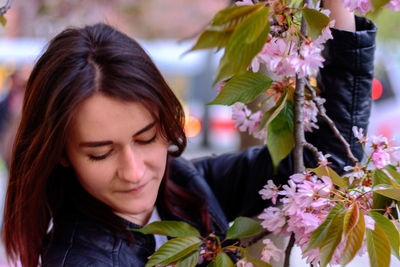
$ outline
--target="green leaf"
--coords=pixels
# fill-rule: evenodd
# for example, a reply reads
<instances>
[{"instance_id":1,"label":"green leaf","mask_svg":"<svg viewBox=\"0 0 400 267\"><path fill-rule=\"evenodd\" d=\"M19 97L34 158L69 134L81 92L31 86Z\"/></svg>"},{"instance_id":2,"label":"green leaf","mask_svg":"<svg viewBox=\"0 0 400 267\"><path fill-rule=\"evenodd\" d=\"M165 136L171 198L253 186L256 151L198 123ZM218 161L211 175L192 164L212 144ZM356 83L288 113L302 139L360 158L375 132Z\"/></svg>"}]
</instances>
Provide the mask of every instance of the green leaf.
<instances>
[{"instance_id":1,"label":"green leaf","mask_svg":"<svg viewBox=\"0 0 400 267\"><path fill-rule=\"evenodd\" d=\"M379 185L375 185L377 186L373 187L374 192L394 200L400 201L400 189L396 188L392 187L394 186L383 184ZM384 188L386 189L383 189Z\"/></svg>"},{"instance_id":2,"label":"green leaf","mask_svg":"<svg viewBox=\"0 0 400 267\"><path fill-rule=\"evenodd\" d=\"M398 184L400 184L400 173L398 172L397 171L396 167L392 165L388 165L384 167L384 168L397 183Z\"/></svg>"},{"instance_id":3,"label":"green leaf","mask_svg":"<svg viewBox=\"0 0 400 267\"><path fill-rule=\"evenodd\" d=\"M226 235L226 239L230 240L231 239L235 239L253 236L256 235L262 231L262 227L259 221L245 217L239 217L234 220L234 221L232 225L228 230Z\"/></svg>"},{"instance_id":4,"label":"green leaf","mask_svg":"<svg viewBox=\"0 0 400 267\"><path fill-rule=\"evenodd\" d=\"M341 241L342 237L343 228L344 214L344 210L340 210L333 218L327 230L327 233L320 246L320 266L325 267L330 261L336 248Z\"/></svg>"},{"instance_id":5,"label":"green leaf","mask_svg":"<svg viewBox=\"0 0 400 267\"><path fill-rule=\"evenodd\" d=\"M392 250L392 254L396 256L399 260L400 258L399 252L400 244L400 240L399 233L394 225L388 218L377 212L369 212L368 215L372 217L374 219L375 223L379 225L386 235L390 244Z\"/></svg>"},{"instance_id":6,"label":"green leaf","mask_svg":"<svg viewBox=\"0 0 400 267\"><path fill-rule=\"evenodd\" d=\"M206 266L209 267L216 267L217 266L215 261L216 260L212 261Z\"/></svg>"},{"instance_id":7,"label":"green leaf","mask_svg":"<svg viewBox=\"0 0 400 267\"><path fill-rule=\"evenodd\" d=\"M331 178L333 184L343 188L346 188L346 184L344 179L339 176L334 170L327 166L320 166L316 168L310 168L310 170L314 172L318 177L327 176Z\"/></svg>"},{"instance_id":8,"label":"green leaf","mask_svg":"<svg viewBox=\"0 0 400 267\"><path fill-rule=\"evenodd\" d=\"M260 125L257 131L260 131L274 119L280 112L285 105L286 102L288 98L288 92L286 91L284 91L283 95L280 97L278 101L272 109L264 113L264 114L261 120Z\"/></svg>"},{"instance_id":9,"label":"green leaf","mask_svg":"<svg viewBox=\"0 0 400 267\"><path fill-rule=\"evenodd\" d=\"M244 71L248 68L252 60L261 50L268 38L269 30L269 9L264 7L254 12L243 20L237 27L233 33L225 49L225 52L220 62L217 73L218 73L216 78L214 84L228 77Z\"/></svg>"},{"instance_id":10,"label":"green leaf","mask_svg":"<svg viewBox=\"0 0 400 267\"><path fill-rule=\"evenodd\" d=\"M305 253L314 248L319 247L327 234L328 229L333 219L336 215L338 212L342 210L342 205L341 207L338 203L336 206L334 206L327 216L322 224L315 230L313 232L311 235L310 240L308 246L304 252L302 253Z\"/></svg>"},{"instance_id":11,"label":"green leaf","mask_svg":"<svg viewBox=\"0 0 400 267\"><path fill-rule=\"evenodd\" d=\"M180 261L179 262L175 267L195 267L197 264L199 259L200 253L200 252L201 251L198 250L194 251L185 257Z\"/></svg>"},{"instance_id":12,"label":"green leaf","mask_svg":"<svg viewBox=\"0 0 400 267\"><path fill-rule=\"evenodd\" d=\"M386 209L386 207L390 206L393 201L393 199L387 197L382 195L375 192L373 192L373 209L381 210L382 209Z\"/></svg>"},{"instance_id":13,"label":"green leaf","mask_svg":"<svg viewBox=\"0 0 400 267\"><path fill-rule=\"evenodd\" d=\"M196 44L188 51L192 51L202 49L208 49L216 47L216 48L220 49L226 46L233 32L233 30L216 31L217 30L205 30L200 36L197 41Z\"/></svg>"},{"instance_id":14,"label":"green leaf","mask_svg":"<svg viewBox=\"0 0 400 267\"><path fill-rule=\"evenodd\" d=\"M357 202L354 202L346 212L344 218L343 232L346 237L352 229L357 225L360 215L360 213Z\"/></svg>"},{"instance_id":15,"label":"green leaf","mask_svg":"<svg viewBox=\"0 0 400 267\"><path fill-rule=\"evenodd\" d=\"M222 252L218 254L216 258L216 267L233 267L234 265L232 261L229 256L225 253Z\"/></svg>"},{"instance_id":16,"label":"green leaf","mask_svg":"<svg viewBox=\"0 0 400 267\"><path fill-rule=\"evenodd\" d=\"M307 24L308 36L313 40L317 39L321 34L323 28L327 26L328 25L330 21L329 17L322 13L314 9L307 8L303 8L303 15L305 20Z\"/></svg>"},{"instance_id":17,"label":"green leaf","mask_svg":"<svg viewBox=\"0 0 400 267\"><path fill-rule=\"evenodd\" d=\"M247 248L242 248L241 250L241 254L244 259L248 262L251 262L253 265L253 267L271 267L273 266L264 261L257 259L250 255Z\"/></svg>"},{"instance_id":18,"label":"green leaf","mask_svg":"<svg viewBox=\"0 0 400 267\"><path fill-rule=\"evenodd\" d=\"M157 265L164 265L172 263L177 261L184 257L200 246L202 242L198 237L188 236L186 237L179 237L168 241L161 246L150 258L145 267L151 267Z\"/></svg>"},{"instance_id":19,"label":"green leaf","mask_svg":"<svg viewBox=\"0 0 400 267\"><path fill-rule=\"evenodd\" d=\"M382 170L376 169L373 174L373 186L375 186L379 184L384 184L391 185L392 183L391 179L385 174Z\"/></svg>"},{"instance_id":20,"label":"green leaf","mask_svg":"<svg viewBox=\"0 0 400 267\"><path fill-rule=\"evenodd\" d=\"M231 25L237 25L244 18L259 10L265 6L266 5L262 3L258 3L260 4L241 6L232 6L224 9L218 12L214 17L211 23L211 26L219 26L228 24Z\"/></svg>"},{"instance_id":21,"label":"green leaf","mask_svg":"<svg viewBox=\"0 0 400 267\"><path fill-rule=\"evenodd\" d=\"M365 229L365 225L364 216L361 210L359 210L359 217L357 223L352 229L349 233L344 251L341 259L341 263L343 266L349 263L355 256L361 247L364 239Z\"/></svg>"},{"instance_id":22,"label":"green leaf","mask_svg":"<svg viewBox=\"0 0 400 267\"><path fill-rule=\"evenodd\" d=\"M237 102L248 103L252 101L260 94L266 91L270 86L272 82L270 78L262 74L258 73L249 72L245 72L234 76L227 82L215 99L211 102L209 104L231 105Z\"/></svg>"},{"instance_id":23,"label":"green leaf","mask_svg":"<svg viewBox=\"0 0 400 267\"><path fill-rule=\"evenodd\" d=\"M375 224L375 230L366 229L366 236L367 246L370 262L370 267L389 267L390 261L390 245L388 240L384 232L379 225Z\"/></svg>"},{"instance_id":24,"label":"green leaf","mask_svg":"<svg viewBox=\"0 0 400 267\"><path fill-rule=\"evenodd\" d=\"M179 221L157 221L149 224L139 229L131 229L131 230L142 233L143 234L153 234L164 235L172 237L194 236L199 237L200 233L193 227L187 223Z\"/></svg>"},{"instance_id":25,"label":"green leaf","mask_svg":"<svg viewBox=\"0 0 400 267\"><path fill-rule=\"evenodd\" d=\"M371 4L372 4L374 10L376 11L391 1L389 0L371 0Z\"/></svg>"},{"instance_id":26,"label":"green leaf","mask_svg":"<svg viewBox=\"0 0 400 267\"><path fill-rule=\"evenodd\" d=\"M0 22L4 28L5 25L6 27L7 20L4 16L0 16Z\"/></svg>"},{"instance_id":27,"label":"green leaf","mask_svg":"<svg viewBox=\"0 0 400 267\"><path fill-rule=\"evenodd\" d=\"M276 117L269 123L267 133L267 144L272 160L275 170L282 159L283 159L290 153L293 148L294 144L294 121L293 106L291 102L287 101L286 100L285 105Z\"/></svg>"}]
</instances>

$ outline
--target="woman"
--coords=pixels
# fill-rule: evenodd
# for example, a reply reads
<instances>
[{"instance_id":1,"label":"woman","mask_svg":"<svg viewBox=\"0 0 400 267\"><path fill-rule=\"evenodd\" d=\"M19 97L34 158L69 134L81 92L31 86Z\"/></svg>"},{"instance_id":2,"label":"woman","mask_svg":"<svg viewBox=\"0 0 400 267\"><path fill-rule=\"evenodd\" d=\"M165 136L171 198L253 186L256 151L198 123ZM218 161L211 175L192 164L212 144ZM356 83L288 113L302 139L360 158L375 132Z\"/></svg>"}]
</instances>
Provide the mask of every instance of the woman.
<instances>
[{"instance_id":1,"label":"woman","mask_svg":"<svg viewBox=\"0 0 400 267\"><path fill-rule=\"evenodd\" d=\"M130 228L138 228L152 220L185 220L204 233L214 232L220 236L227 230L228 222L239 216L254 216L267 205L257 194L268 178L274 177L276 185L284 183L293 170L291 156L284 160L280 166L278 175L274 176L270 157L267 148L254 147L241 153L189 161L178 157L185 148L186 140L183 130L183 112L181 106L150 59L134 40L103 23L79 29L68 29L56 36L34 68L27 85L22 118L16 139L10 173L10 180L7 195L3 236L7 254L12 261L20 260L24 266L144 266L149 256L165 241L153 236L126 231ZM326 52L326 65L321 74L321 87L328 99L327 108L358 157L362 156L351 135L351 126L366 128L369 114L375 27L365 19L357 18L357 32L334 31L334 40L329 43ZM338 168L348 163L342 148L325 125L321 124L320 129L310 140L332 156L332 160ZM355 30L353 13L341 10L341 4L335 4L332 10L340 29ZM314 163L306 154L306 161L309 166ZM325 137L320 145L317 135Z\"/></svg>"}]
</instances>

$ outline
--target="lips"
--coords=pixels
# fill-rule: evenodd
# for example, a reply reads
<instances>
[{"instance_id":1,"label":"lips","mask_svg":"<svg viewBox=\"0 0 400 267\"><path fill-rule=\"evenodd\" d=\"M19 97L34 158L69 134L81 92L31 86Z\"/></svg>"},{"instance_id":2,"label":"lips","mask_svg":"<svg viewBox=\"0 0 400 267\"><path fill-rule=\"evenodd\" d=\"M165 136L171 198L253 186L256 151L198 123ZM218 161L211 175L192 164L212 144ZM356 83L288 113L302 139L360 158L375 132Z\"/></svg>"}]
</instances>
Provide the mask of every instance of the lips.
<instances>
[{"instance_id":1,"label":"lips","mask_svg":"<svg viewBox=\"0 0 400 267\"><path fill-rule=\"evenodd\" d=\"M147 183L145 184L131 188L131 189L119 191L122 193L134 194L138 194L143 191L145 187L147 184Z\"/></svg>"}]
</instances>

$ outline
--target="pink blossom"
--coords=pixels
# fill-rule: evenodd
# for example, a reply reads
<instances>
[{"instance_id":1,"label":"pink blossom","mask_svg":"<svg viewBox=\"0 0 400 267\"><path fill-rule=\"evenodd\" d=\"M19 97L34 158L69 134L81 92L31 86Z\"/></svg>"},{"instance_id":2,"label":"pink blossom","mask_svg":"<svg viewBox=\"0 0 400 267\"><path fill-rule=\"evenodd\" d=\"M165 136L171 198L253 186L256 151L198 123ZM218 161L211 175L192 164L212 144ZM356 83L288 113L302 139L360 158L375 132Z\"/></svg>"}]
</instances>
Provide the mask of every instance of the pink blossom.
<instances>
[{"instance_id":1,"label":"pink blossom","mask_svg":"<svg viewBox=\"0 0 400 267\"><path fill-rule=\"evenodd\" d=\"M254 132L253 135L256 138L262 140L264 140L264 144L266 144L267 131L267 127L264 128L258 132ZM257 127L258 129L258 126Z\"/></svg>"},{"instance_id":2,"label":"pink blossom","mask_svg":"<svg viewBox=\"0 0 400 267\"><path fill-rule=\"evenodd\" d=\"M305 180L306 176L305 174L297 173L292 175L289 178L296 183L301 183Z\"/></svg>"},{"instance_id":3,"label":"pink blossom","mask_svg":"<svg viewBox=\"0 0 400 267\"><path fill-rule=\"evenodd\" d=\"M253 5L253 4L252 0L243 0L241 1L237 1L234 3L238 6Z\"/></svg>"},{"instance_id":4,"label":"pink blossom","mask_svg":"<svg viewBox=\"0 0 400 267\"><path fill-rule=\"evenodd\" d=\"M321 220L315 215L311 213L301 213L301 222L305 228L305 233L311 233L316 229L317 229L320 224L321 224Z\"/></svg>"},{"instance_id":5,"label":"pink blossom","mask_svg":"<svg viewBox=\"0 0 400 267\"><path fill-rule=\"evenodd\" d=\"M364 176L364 172L362 168L357 163L357 165L353 167L354 166L346 166L344 167L344 171L349 172L351 172L345 175L348 177L349 177L349 183L352 184L354 180L354 178L360 179Z\"/></svg>"},{"instance_id":6,"label":"pink blossom","mask_svg":"<svg viewBox=\"0 0 400 267\"><path fill-rule=\"evenodd\" d=\"M387 148L389 143L388 142L387 138L383 136L372 136L370 142L371 140L371 144L374 150L381 150Z\"/></svg>"},{"instance_id":7,"label":"pink blossom","mask_svg":"<svg viewBox=\"0 0 400 267\"><path fill-rule=\"evenodd\" d=\"M264 46L257 59L262 63L266 65L267 69L279 76L281 75L291 77L295 77L296 71L291 63L292 59L298 57L295 49L297 40L295 42L286 38L282 38L272 37Z\"/></svg>"},{"instance_id":8,"label":"pink blossom","mask_svg":"<svg viewBox=\"0 0 400 267\"><path fill-rule=\"evenodd\" d=\"M329 163L328 158L332 156L329 154L325 154L325 155L320 152L319 153L319 165L326 166L331 163L330 161Z\"/></svg>"},{"instance_id":9,"label":"pink blossom","mask_svg":"<svg viewBox=\"0 0 400 267\"><path fill-rule=\"evenodd\" d=\"M275 206L279 191L278 187L274 184L272 180L268 180L267 186L266 184L263 189L259 191L259 193L264 200L268 199L272 199L272 202Z\"/></svg>"},{"instance_id":10,"label":"pink blossom","mask_svg":"<svg viewBox=\"0 0 400 267\"><path fill-rule=\"evenodd\" d=\"M301 207L305 208L312 207L315 209L319 209L329 204L329 200L327 198L323 198L323 196L329 196L333 186L330 178L326 176L322 176L323 183L319 180L315 181L305 181L301 184L298 185L298 193L297 195L300 200L299 202Z\"/></svg>"},{"instance_id":11,"label":"pink blossom","mask_svg":"<svg viewBox=\"0 0 400 267\"><path fill-rule=\"evenodd\" d=\"M330 28L332 28L335 24L335 20L331 20L327 26L322 29L321 34L314 42L315 44L320 46L328 40L333 38Z\"/></svg>"},{"instance_id":12,"label":"pink blossom","mask_svg":"<svg viewBox=\"0 0 400 267\"><path fill-rule=\"evenodd\" d=\"M263 242L265 245L261 253L261 259L266 262L270 262L271 258L275 260L275 261L279 261L280 257L284 252L283 250L277 248L274 244L270 239L264 239Z\"/></svg>"},{"instance_id":13,"label":"pink blossom","mask_svg":"<svg viewBox=\"0 0 400 267\"><path fill-rule=\"evenodd\" d=\"M289 185L285 185L281 188L285 189L278 194L282 195L286 195L286 197L280 200L284 205L282 209L285 213L286 215L290 216L294 215L300 211L301 210L301 206L298 199L298 195L296 193L296 187L295 183L291 180L288 181Z\"/></svg>"},{"instance_id":14,"label":"pink blossom","mask_svg":"<svg viewBox=\"0 0 400 267\"><path fill-rule=\"evenodd\" d=\"M347 6L351 12L352 11L357 10L355 11L362 13L364 16L368 11L372 10L372 6L370 0L344 0L344 4L346 8Z\"/></svg>"},{"instance_id":15,"label":"pink blossom","mask_svg":"<svg viewBox=\"0 0 400 267\"><path fill-rule=\"evenodd\" d=\"M264 220L261 224L263 227L269 231L275 233L273 234L278 234L282 229L286 222L285 216L284 215L280 209L275 207L271 207L264 209L264 210L258 217L259 219L263 219Z\"/></svg>"},{"instance_id":16,"label":"pink blossom","mask_svg":"<svg viewBox=\"0 0 400 267\"><path fill-rule=\"evenodd\" d=\"M400 11L400 0L392 0L386 5L385 6L385 7L391 9L393 11Z\"/></svg>"},{"instance_id":17,"label":"pink blossom","mask_svg":"<svg viewBox=\"0 0 400 267\"><path fill-rule=\"evenodd\" d=\"M315 104L312 100L305 100L304 107L303 105L304 121L304 130L308 132L312 132L312 128L316 128L316 129L320 128L316 124L317 120L318 110Z\"/></svg>"},{"instance_id":18,"label":"pink blossom","mask_svg":"<svg viewBox=\"0 0 400 267\"><path fill-rule=\"evenodd\" d=\"M253 126L251 128L250 126L248 130L249 134L254 135L257 131L259 127L262 117L263 117L263 113L261 111L257 111L250 116L249 120L255 123L251 125Z\"/></svg>"},{"instance_id":19,"label":"pink blossom","mask_svg":"<svg viewBox=\"0 0 400 267\"><path fill-rule=\"evenodd\" d=\"M295 70L301 78L306 76L314 75L318 72L319 68L323 67L324 58L321 55L322 48L318 45L313 42L303 42L300 47L300 58L299 56L292 59L292 63Z\"/></svg>"},{"instance_id":20,"label":"pink blossom","mask_svg":"<svg viewBox=\"0 0 400 267\"><path fill-rule=\"evenodd\" d=\"M374 164L378 169L382 169L383 168L387 165L390 164L390 156L387 152L380 150L376 150L378 151L373 152L372 156L372 160Z\"/></svg>"},{"instance_id":21,"label":"pink blossom","mask_svg":"<svg viewBox=\"0 0 400 267\"><path fill-rule=\"evenodd\" d=\"M236 264L237 267L253 267L253 264L252 263L247 261L246 258L243 258L239 260Z\"/></svg>"},{"instance_id":22,"label":"pink blossom","mask_svg":"<svg viewBox=\"0 0 400 267\"><path fill-rule=\"evenodd\" d=\"M257 55L253 58L253 59L251 63L251 70L254 72L258 72L260 67L260 58L259 54Z\"/></svg>"},{"instance_id":23,"label":"pink blossom","mask_svg":"<svg viewBox=\"0 0 400 267\"><path fill-rule=\"evenodd\" d=\"M312 265L316 266L320 260L319 251L318 247L310 250L305 253L303 253L302 257L303 259L306 258L306 263L309 264L314 264ZM302 249L305 250L305 249L306 248Z\"/></svg>"},{"instance_id":24,"label":"pink blossom","mask_svg":"<svg viewBox=\"0 0 400 267\"><path fill-rule=\"evenodd\" d=\"M266 140L267 128L258 131L263 114L261 111L256 111L258 112L253 113L249 110L245 104L238 102L232 106L232 118L234 122L236 128L238 128L242 133L247 131L256 138L263 140Z\"/></svg>"},{"instance_id":25,"label":"pink blossom","mask_svg":"<svg viewBox=\"0 0 400 267\"><path fill-rule=\"evenodd\" d=\"M356 127L358 126L353 126L352 129L354 136L358 139L360 143L367 143L368 141L368 136L364 136L363 130L365 129L361 128Z\"/></svg>"},{"instance_id":26,"label":"pink blossom","mask_svg":"<svg viewBox=\"0 0 400 267\"><path fill-rule=\"evenodd\" d=\"M238 102L232 106L232 118L234 122L236 127L242 132L247 131L248 128L253 128L254 126L254 122L249 119L251 114L251 112L247 107L245 104Z\"/></svg>"}]
</instances>

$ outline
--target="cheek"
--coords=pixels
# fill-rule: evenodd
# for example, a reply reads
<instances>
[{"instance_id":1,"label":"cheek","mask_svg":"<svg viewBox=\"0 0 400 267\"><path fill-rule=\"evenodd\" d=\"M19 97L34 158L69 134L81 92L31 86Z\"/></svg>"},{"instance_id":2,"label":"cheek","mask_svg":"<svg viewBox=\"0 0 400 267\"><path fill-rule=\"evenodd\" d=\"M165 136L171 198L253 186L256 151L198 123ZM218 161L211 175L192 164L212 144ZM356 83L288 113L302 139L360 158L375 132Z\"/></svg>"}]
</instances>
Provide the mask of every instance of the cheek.
<instances>
[{"instance_id":1,"label":"cheek","mask_svg":"<svg viewBox=\"0 0 400 267\"><path fill-rule=\"evenodd\" d=\"M107 186L112 179L114 171L108 162L95 162L91 161L85 156L77 154L71 153L69 155L71 167L73 168L79 182L89 193L93 194L93 192L100 191Z\"/></svg>"}]
</instances>

